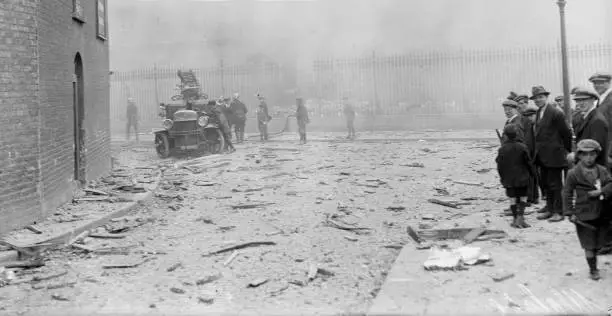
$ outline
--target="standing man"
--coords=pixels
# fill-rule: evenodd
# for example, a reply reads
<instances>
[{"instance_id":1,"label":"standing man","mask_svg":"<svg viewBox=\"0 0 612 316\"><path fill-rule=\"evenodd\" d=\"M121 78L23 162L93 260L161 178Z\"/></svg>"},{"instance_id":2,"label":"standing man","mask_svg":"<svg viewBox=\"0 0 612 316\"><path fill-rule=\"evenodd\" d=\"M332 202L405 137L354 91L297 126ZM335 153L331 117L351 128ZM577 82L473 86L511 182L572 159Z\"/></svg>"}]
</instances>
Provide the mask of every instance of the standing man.
<instances>
[{"instance_id":1,"label":"standing man","mask_svg":"<svg viewBox=\"0 0 612 316\"><path fill-rule=\"evenodd\" d=\"M347 139L353 139L355 138L355 134L354 123L356 113L355 112L353 105L349 103L348 97L343 97L344 113L347 122L348 134Z\"/></svg>"},{"instance_id":2,"label":"standing man","mask_svg":"<svg viewBox=\"0 0 612 316\"><path fill-rule=\"evenodd\" d=\"M580 87L575 90L573 99L576 101L576 109L582 117L580 121L573 121L576 125L573 127L577 143L584 139L591 139L597 141L601 146L601 150L595 160L596 163L605 167L608 165L607 156L609 140L609 126L603 114L596 110L596 104L599 99L599 95L595 90L584 87ZM573 164L575 161L573 153L569 155L568 162Z\"/></svg>"},{"instance_id":3,"label":"standing man","mask_svg":"<svg viewBox=\"0 0 612 316\"><path fill-rule=\"evenodd\" d=\"M522 114L525 120L524 130L525 136L524 135L525 143L529 151L530 156L532 159L532 164L534 164L533 159L535 155L535 130L536 116L538 109L536 105L529 104L524 110ZM537 172L535 176L531 176L527 190L527 205L535 204L539 204L539 188Z\"/></svg>"},{"instance_id":4,"label":"standing man","mask_svg":"<svg viewBox=\"0 0 612 316\"><path fill-rule=\"evenodd\" d=\"M603 115L607 122L609 127L612 126L612 89L611 85L612 75L607 73L596 73L589 78L589 80L592 84L594 89L599 95L599 100L597 106L598 111ZM612 128L609 128L608 133L608 140L612 143ZM612 150L612 144L608 144L607 148ZM609 157L612 157L612 153L608 153ZM609 163L610 167L612 167L612 164ZM612 158L608 158L608 160L612 160Z\"/></svg>"},{"instance_id":5,"label":"standing man","mask_svg":"<svg viewBox=\"0 0 612 316\"><path fill-rule=\"evenodd\" d=\"M271 118L268 111L268 107L266 102L264 96L257 94L257 96L260 102L257 111L258 129L260 133L260 141L268 141L268 132L267 125Z\"/></svg>"},{"instance_id":6,"label":"standing man","mask_svg":"<svg viewBox=\"0 0 612 316\"><path fill-rule=\"evenodd\" d=\"M300 144L306 144L307 140L306 133L306 126L310 121L308 116L308 112L306 107L305 107L303 98L299 97L296 100L297 109L296 110L296 117L300 139Z\"/></svg>"},{"instance_id":7,"label":"standing man","mask_svg":"<svg viewBox=\"0 0 612 316\"><path fill-rule=\"evenodd\" d=\"M127 107L126 119L127 117L126 139L129 140L130 138L130 133L132 126L134 129L135 137L137 142L139 141L138 122L138 107L137 107L133 98L129 97L127 101L128 104Z\"/></svg>"},{"instance_id":8,"label":"standing man","mask_svg":"<svg viewBox=\"0 0 612 316\"><path fill-rule=\"evenodd\" d=\"M235 121L234 114L231 109L230 106L230 98L220 97L220 102L221 108L225 117L227 120L227 122L229 130L231 131ZM229 135L229 139L231 140L232 138L232 134L230 131Z\"/></svg>"},{"instance_id":9,"label":"standing man","mask_svg":"<svg viewBox=\"0 0 612 316\"><path fill-rule=\"evenodd\" d=\"M562 211L562 172L568 166L566 158L567 154L571 152L572 140L572 133L568 125L562 112L548 102L548 96L551 94L542 86L534 86L532 89L532 94L531 98L539 108L536 117L535 144L535 163L540 167L541 173L541 181L545 190L546 198L546 206L539 211L540 215L536 218L540 220L549 220L549 222L559 222L563 220Z\"/></svg>"},{"instance_id":10,"label":"standing man","mask_svg":"<svg viewBox=\"0 0 612 316\"><path fill-rule=\"evenodd\" d=\"M517 139L524 142L524 121L522 117L519 112L519 104L512 100L504 100L502 103L504 113L507 119L505 123L504 128L508 125L512 124L513 125L517 125ZM502 140L505 141L507 140L505 136L506 135L502 135Z\"/></svg>"},{"instance_id":11,"label":"standing man","mask_svg":"<svg viewBox=\"0 0 612 316\"><path fill-rule=\"evenodd\" d=\"M248 110L245 104L239 100L239 94L235 93L230 105L230 108L233 115L233 124L235 127L235 131L237 142L240 143L244 142L244 133L247 117Z\"/></svg>"},{"instance_id":12,"label":"standing man","mask_svg":"<svg viewBox=\"0 0 612 316\"><path fill-rule=\"evenodd\" d=\"M557 108L562 111L564 110L564 96L562 95L558 95L560 96L555 97L554 101Z\"/></svg>"}]
</instances>

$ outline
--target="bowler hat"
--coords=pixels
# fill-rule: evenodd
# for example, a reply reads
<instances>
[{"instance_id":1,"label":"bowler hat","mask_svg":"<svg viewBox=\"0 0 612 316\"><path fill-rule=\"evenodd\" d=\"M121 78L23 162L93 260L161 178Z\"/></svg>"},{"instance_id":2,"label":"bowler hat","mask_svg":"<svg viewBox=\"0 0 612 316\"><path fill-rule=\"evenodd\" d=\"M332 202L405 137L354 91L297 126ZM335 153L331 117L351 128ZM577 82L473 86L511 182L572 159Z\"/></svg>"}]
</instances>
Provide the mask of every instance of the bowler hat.
<instances>
[{"instance_id":1,"label":"bowler hat","mask_svg":"<svg viewBox=\"0 0 612 316\"><path fill-rule=\"evenodd\" d=\"M546 96L550 95L550 91L549 93L543 86L536 86L532 87L532 96L529 98L533 100L534 99L538 96L542 95L546 95Z\"/></svg>"},{"instance_id":2,"label":"bowler hat","mask_svg":"<svg viewBox=\"0 0 612 316\"><path fill-rule=\"evenodd\" d=\"M512 100L505 100L502 102L502 106L505 107L518 108L518 103Z\"/></svg>"},{"instance_id":3,"label":"bowler hat","mask_svg":"<svg viewBox=\"0 0 612 316\"><path fill-rule=\"evenodd\" d=\"M578 87L574 90L573 99L576 100L599 99L599 95L596 91L591 88L587 87Z\"/></svg>"},{"instance_id":4,"label":"bowler hat","mask_svg":"<svg viewBox=\"0 0 612 316\"><path fill-rule=\"evenodd\" d=\"M538 110L538 107L532 104L529 104L525 109L522 114L524 115L522 116L528 116L536 114Z\"/></svg>"},{"instance_id":5,"label":"bowler hat","mask_svg":"<svg viewBox=\"0 0 612 316\"><path fill-rule=\"evenodd\" d=\"M592 139L584 139L577 143L577 152L601 151L601 147L599 143L596 141Z\"/></svg>"},{"instance_id":6,"label":"bowler hat","mask_svg":"<svg viewBox=\"0 0 612 316\"><path fill-rule=\"evenodd\" d=\"M608 73L598 72L594 74L589 78L590 83L591 82L604 81L611 81L612 79L612 75Z\"/></svg>"}]
</instances>

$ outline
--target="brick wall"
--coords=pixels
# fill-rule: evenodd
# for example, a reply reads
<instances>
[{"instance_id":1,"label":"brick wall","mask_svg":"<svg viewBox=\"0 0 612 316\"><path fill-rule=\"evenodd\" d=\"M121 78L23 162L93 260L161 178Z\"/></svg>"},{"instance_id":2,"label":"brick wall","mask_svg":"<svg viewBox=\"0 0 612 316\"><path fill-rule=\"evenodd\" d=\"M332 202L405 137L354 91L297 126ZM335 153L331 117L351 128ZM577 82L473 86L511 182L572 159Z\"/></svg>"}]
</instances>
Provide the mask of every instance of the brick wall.
<instances>
[{"instance_id":1,"label":"brick wall","mask_svg":"<svg viewBox=\"0 0 612 316\"><path fill-rule=\"evenodd\" d=\"M0 0L0 124L3 128L0 138L0 235L39 220L47 216L50 210L70 200L75 186L74 179L73 77L75 56L78 52L82 57L84 69L84 119L86 180L96 179L110 170L109 95L108 43L96 38L96 1L82 1L87 23L82 24L72 19L72 0Z\"/></svg>"},{"instance_id":2,"label":"brick wall","mask_svg":"<svg viewBox=\"0 0 612 316\"><path fill-rule=\"evenodd\" d=\"M0 5L0 124L3 128L0 134L0 211L0 233L22 226L41 215L39 188L40 169L38 159L39 150L38 145L39 108L37 100L38 84L36 18L35 20L36 0L1 0Z\"/></svg>"},{"instance_id":3,"label":"brick wall","mask_svg":"<svg viewBox=\"0 0 612 316\"><path fill-rule=\"evenodd\" d=\"M71 198L74 186L74 119L72 78L75 70L74 62L77 52L81 56L84 69L84 104L85 172L86 180L93 180L110 170L109 101L109 93L108 42L96 38L96 1L82 1L86 23L80 23L72 19L72 0L45 0L39 2L38 12L41 122L41 132L42 176L43 212L52 209Z\"/></svg>"}]
</instances>

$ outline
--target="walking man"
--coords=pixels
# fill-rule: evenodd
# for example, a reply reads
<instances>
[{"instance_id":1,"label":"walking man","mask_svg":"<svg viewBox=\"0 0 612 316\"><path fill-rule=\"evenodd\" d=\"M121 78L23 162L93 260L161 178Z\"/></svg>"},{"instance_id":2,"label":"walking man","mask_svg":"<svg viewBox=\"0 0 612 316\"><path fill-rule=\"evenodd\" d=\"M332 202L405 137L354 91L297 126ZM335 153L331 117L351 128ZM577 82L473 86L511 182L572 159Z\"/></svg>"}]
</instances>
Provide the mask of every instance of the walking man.
<instances>
[{"instance_id":1,"label":"walking man","mask_svg":"<svg viewBox=\"0 0 612 316\"><path fill-rule=\"evenodd\" d=\"M271 120L271 116L269 114L267 105L263 96L258 94L257 96L260 101L257 111L258 129L260 133L260 137L261 141L268 141L268 128L267 123Z\"/></svg>"},{"instance_id":2,"label":"walking man","mask_svg":"<svg viewBox=\"0 0 612 316\"><path fill-rule=\"evenodd\" d=\"M233 124L235 128L235 131L237 142L240 143L244 142L244 133L247 117L248 110L245 104L239 100L239 94L235 93L230 105L230 107L233 117Z\"/></svg>"},{"instance_id":3,"label":"walking man","mask_svg":"<svg viewBox=\"0 0 612 316\"><path fill-rule=\"evenodd\" d=\"M130 137L131 128L133 127L135 135L136 141L139 142L138 119L138 109L133 98L129 97L127 101L128 105L127 106L127 111L126 116L127 120L126 135L126 139L129 141Z\"/></svg>"},{"instance_id":4,"label":"walking man","mask_svg":"<svg viewBox=\"0 0 612 316\"><path fill-rule=\"evenodd\" d=\"M355 137L355 133L354 122L356 113L355 112L353 105L348 101L348 97L344 97L343 99L344 109L344 114L347 122L348 134L347 139L354 139Z\"/></svg>"},{"instance_id":5,"label":"walking man","mask_svg":"<svg viewBox=\"0 0 612 316\"><path fill-rule=\"evenodd\" d=\"M300 136L300 144L307 144L306 130L306 126L310 121L308 115L307 108L305 107L303 98L299 97L296 100L297 109L296 110L296 116L299 134Z\"/></svg>"},{"instance_id":6,"label":"walking man","mask_svg":"<svg viewBox=\"0 0 612 316\"><path fill-rule=\"evenodd\" d=\"M551 94L542 86L534 86L532 89L532 94L531 98L539 108L536 117L535 146L535 163L540 167L541 175L540 181L543 185L546 196L546 206L539 211L540 215L537 218L542 221L547 219L551 222L559 222L563 220L562 211L562 171L569 166L565 157L571 151L572 139L572 134L570 128L565 120L563 113L548 102L548 96Z\"/></svg>"}]
</instances>

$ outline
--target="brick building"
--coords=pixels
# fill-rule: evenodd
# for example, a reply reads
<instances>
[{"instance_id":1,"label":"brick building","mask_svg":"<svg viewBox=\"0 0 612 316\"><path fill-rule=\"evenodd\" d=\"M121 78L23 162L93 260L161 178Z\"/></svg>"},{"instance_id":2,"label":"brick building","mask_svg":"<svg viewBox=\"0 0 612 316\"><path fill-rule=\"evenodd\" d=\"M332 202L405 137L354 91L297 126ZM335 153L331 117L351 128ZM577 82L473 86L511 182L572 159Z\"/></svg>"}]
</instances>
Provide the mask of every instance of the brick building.
<instances>
[{"instance_id":1,"label":"brick building","mask_svg":"<svg viewBox=\"0 0 612 316\"><path fill-rule=\"evenodd\" d=\"M30 224L47 216L51 210L71 199L74 189L81 183L97 178L111 169L109 125L109 51L107 37L107 17L106 0L1 0L0 6L0 140L0 234Z\"/></svg>"}]
</instances>

